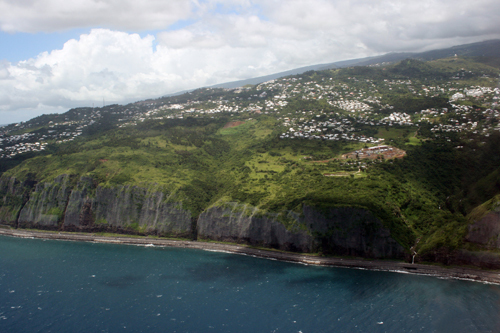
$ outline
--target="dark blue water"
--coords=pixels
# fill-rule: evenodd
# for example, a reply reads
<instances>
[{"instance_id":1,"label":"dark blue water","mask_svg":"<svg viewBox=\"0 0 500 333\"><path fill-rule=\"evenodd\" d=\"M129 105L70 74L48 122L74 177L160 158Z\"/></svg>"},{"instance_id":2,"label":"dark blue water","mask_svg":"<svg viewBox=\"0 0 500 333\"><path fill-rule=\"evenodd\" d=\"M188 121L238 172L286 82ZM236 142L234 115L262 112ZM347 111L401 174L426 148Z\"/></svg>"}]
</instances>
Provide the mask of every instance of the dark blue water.
<instances>
[{"instance_id":1,"label":"dark blue water","mask_svg":"<svg viewBox=\"0 0 500 333\"><path fill-rule=\"evenodd\" d=\"M0 332L352 332L500 332L500 286L387 272L375 272L349 269L314 267L229 254L181 249L142 247L57 241L30 240L0 237Z\"/></svg>"}]
</instances>

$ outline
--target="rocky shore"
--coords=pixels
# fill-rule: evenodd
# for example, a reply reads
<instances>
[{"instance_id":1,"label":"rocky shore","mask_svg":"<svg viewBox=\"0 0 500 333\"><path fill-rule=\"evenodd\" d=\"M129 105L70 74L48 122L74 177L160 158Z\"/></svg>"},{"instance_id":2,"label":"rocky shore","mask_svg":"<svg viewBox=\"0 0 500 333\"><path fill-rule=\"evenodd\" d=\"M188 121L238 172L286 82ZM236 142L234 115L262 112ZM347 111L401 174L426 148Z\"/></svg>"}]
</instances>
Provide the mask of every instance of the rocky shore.
<instances>
[{"instance_id":1,"label":"rocky shore","mask_svg":"<svg viewBox=\"0 0 500 333\"><path fill-rule=\"evenodd\" d=\"M139 237L102 236L86 233L56 232L46 232L6 228L0 228L0 235L24 238L30 238L75 241L146 246L173 247L197 249L211 251L217 251L292 262L310 265L314 265L385 271L432 276L440 278L467 280L488 283L500 284L500 270L485 270L457 267L447 267L419 264L412 264L399 261L337 258L331 257L322 257L288 252L268 250L230 244L196 241L176 240L157 238Z\"/></svg>"}]
</instances>

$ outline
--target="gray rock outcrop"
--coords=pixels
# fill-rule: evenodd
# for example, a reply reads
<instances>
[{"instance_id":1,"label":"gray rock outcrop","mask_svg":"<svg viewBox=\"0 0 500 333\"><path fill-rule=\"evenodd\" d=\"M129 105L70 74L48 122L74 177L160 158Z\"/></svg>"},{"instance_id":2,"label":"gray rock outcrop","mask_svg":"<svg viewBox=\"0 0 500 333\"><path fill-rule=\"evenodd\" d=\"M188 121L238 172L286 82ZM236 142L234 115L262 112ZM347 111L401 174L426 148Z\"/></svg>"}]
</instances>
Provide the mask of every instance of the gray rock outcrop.
<instances>
[{"instance_id":1,"label":"gray rock outcrop","mask_svg":"<svg viewBox=\"0 0 500 333\"><path fill-rule=\"evenodd\" d=\"M466 239L468 241L490 249L500 249L500 205L499 205L479 219L475 221L469 226L469 230Z\"/></svg>"},{"instance_id":2,"label":"gray rock outcrop","mask_svg":"<svg viewBox=\"0 0 500 333\"><path fill-rule=\"evenodd\" d=\"M29 197L30 192L35 183L34 181L28 181L20 182L14 177L2 177L0 180L0 223L11 225L17 225L19 214Z\"/></svg>"},{"instance_id":3,"label":"gray rock outcrop","mask_svg":"<svg viewBox=\"0 0 500 333\"><path fill-rule=\"evenodd\" d=\"M89 227L93 225L95 221L95 218L92 209L93 200L96 188L91 177L81 177L75 188L71 192L65 214L64 221L64 227L69 229L73 228L77 228L81 229Z\"/></svg>"},{"instance_id":4,"label":"gray rock outcrop","mask_svg":"<svg viewBox=\"0 0 500 333\"><path fill-rule=\"evenodd\" d=\"M63 218L71 188L68 175L60 175L54 179L54 181L50 183L40 183L35 186L35 191L30 194L28 202L25 204L20 213L19 220L19 225L24 226L32 226L57 227Z\"/></svg>"},{"instance_id":5,"label":"gray rock outcrop","mask_svg":"<svg viewBox=\"0 0 500 333\"><path fill-rule=\"evenodd\" d=\"M389 229L385 228L380 220L373 216L371 212L365 209L353 207L332 207L323 212L313 207L307 206L303 207L304 222L314 236L320 250L325 253L340 255L359 256L373 258L403 258L405 254L404 248L393 239Z\"/></svg>"},{"instance_id":6,"label":"gray rock outcrop","mask_svg":"<svg viewBox=\"0 0 500 333\"><path fill-rule=\"evenodd\" d=\"M258 215L258 209L241 204L233 203L226 203L225 205L212 207L200 215L197 226L199 238L223 241L243 243L300 252L315 252L320 251L324 253L375 258L403 258L405 254L405 249L390 236L390 231L383 226L381 222L365 209L346 207L332 208L328 210L328 216L313 207L304 206L301 216L289 211L286 220L292 220L287 230L284 224L278 220L277 215L268 214Z\"/></svg>"},{"instance_id":7,"label":"gray rock outcrop","mask_svg":"<svg viewBox=\"0 0 500 333\"><path fill-rule=\"evenodd\" d=\"M313 239L306 229L294 228L289 230L273 216L269 214L263 216L257 215L258 209L254 207L249 207L246 205L234 203L227 203L222 206L213 207L202 213L198 220L197 229L199 239L208 239L221 241L243 243L291 251L306 252L310 252L313 248Z\"/></svg>"},{"instance_id":8,"label":"gray rock outcrop","mask_svg":"<svg viewBox=\"0 0 500 333\"><path fill-rule=\"evenodd\" d=\"M91 206L92 211L95 216L95 223L117 228L131 228L144 233L151 233L181 237L190 237L192 233L191 216L190 212L182 207L182 203L169 201L163 192L157 191L153 188L146 188L134 186L119 186L111 188L97 187L95 197Z\"/></svg>"}]
</instances>

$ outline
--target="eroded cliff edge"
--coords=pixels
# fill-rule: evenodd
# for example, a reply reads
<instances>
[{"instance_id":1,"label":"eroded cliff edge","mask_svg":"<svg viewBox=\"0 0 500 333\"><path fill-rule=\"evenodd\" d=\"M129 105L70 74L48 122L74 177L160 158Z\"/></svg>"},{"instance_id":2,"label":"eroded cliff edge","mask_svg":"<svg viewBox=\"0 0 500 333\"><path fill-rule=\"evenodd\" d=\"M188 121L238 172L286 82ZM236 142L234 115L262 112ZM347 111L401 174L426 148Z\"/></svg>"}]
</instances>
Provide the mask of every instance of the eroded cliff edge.
<instances>
[{"instance_id":1,"label":"eroded cliff edge","mask_svg":"<svg viewBox=\"0 0 500 333\"><path fill-rule=\"evenodd\" d=\"M66 175L60 175L50 183L20 182L13 178L0 178L0 222L16 227L89 232L103 231L221 241L240 243L298 252L358 256L370 258L404 258L407 250L391 237L391 231L367 209L353 207L330 207L325 210L304 204L300 212L289 211L284 213L265 212L249 205L233 202L223 202L208 208L195 218L175 195L155 185L102 187L97 185L91 177L81 177L77 182Z\"/></svg>"}]
</instances>

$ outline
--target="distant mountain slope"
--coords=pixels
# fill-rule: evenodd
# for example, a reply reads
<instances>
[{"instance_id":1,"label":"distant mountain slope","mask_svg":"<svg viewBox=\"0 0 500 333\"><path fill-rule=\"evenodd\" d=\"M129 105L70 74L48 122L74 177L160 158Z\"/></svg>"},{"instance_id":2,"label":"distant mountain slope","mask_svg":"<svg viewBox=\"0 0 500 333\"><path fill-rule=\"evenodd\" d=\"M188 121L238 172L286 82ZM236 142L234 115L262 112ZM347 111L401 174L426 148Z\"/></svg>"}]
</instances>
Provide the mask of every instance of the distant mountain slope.
<instances>
[{"instance_id":1,"label":"distant mountain slope","mask_svg":"<svg viewBox=\"0 0 500 333\"><path fill-rule=\"evenodd\" d=\"M219 84L209 87L212 88L235 88L247 85L253 85L291 75L301 74L308 71L313 70L317 71L335 68L342 68L354 66L367 66L376 64L397 62L407 58L417 59L427 61L450 57L456 55L464 57L480 57L485 58L496 57L500 57L500 40L490 40L481 42L461 45L443 49L434 50L418 53L389 53L384 55L364 58L354 59L330 63L307 66L273 74L249 79L241 80Z\"/></svg>"},{"instance_id":2,"label":"distant mountain slope","mask_svg":"<svg viewBox=\"0 0 500 333\"><path fill-rule=\"evenodd\" d=\"M469 44L460 45L445 49L434 50L416 54L414 57L424 60L433 60L450 57L456 55L464 57L500 57L500 40L490 40L488 41Z\"/></svg>"},{"instance_id":3,"label":"distant mountain slope","mask_svg":"<svg viewBox=\"0 0 500 333\"><path fill-rule=\"evenodd\" d=\"M254 85L264 82L290 75L302 74L302 73L313 70L321 70L338 67L335 64L332 63L328 64L321 64L303 67L273 74L254 78L250 79L241 80L220 84L214 85L209 88L235 88L247 85L249 84Z\"/></svg>"}]
</instances>

